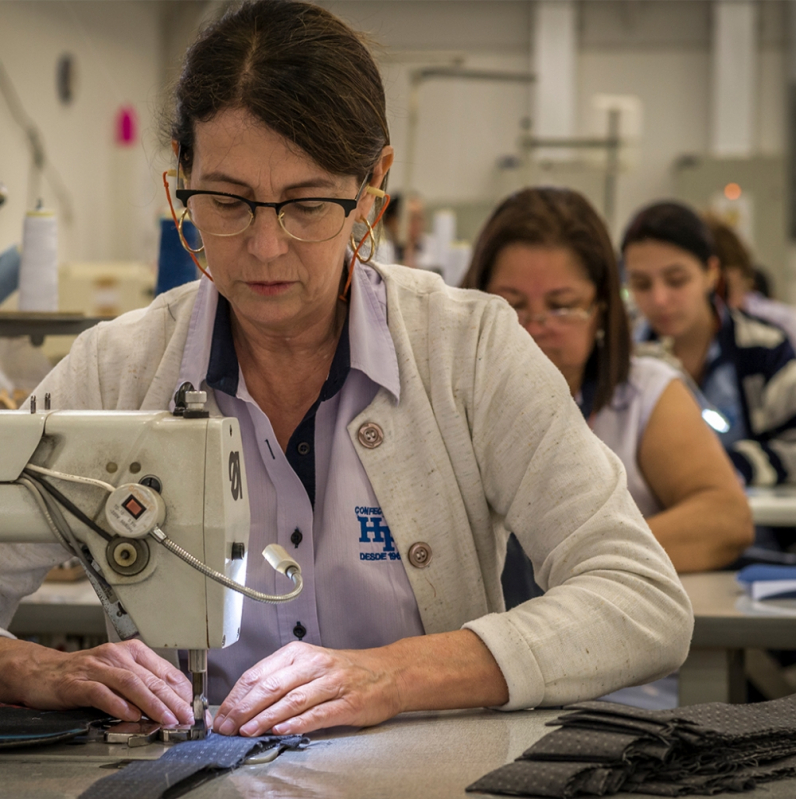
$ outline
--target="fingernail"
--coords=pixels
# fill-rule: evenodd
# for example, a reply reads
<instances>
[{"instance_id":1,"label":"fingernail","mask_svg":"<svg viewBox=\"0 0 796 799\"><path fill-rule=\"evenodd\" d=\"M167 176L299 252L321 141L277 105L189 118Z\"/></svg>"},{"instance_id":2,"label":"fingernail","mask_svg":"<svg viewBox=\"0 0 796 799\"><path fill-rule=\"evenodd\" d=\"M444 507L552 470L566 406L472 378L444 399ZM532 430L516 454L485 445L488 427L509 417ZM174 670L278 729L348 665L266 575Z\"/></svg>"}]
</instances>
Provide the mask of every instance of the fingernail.
<instances>
[{"instance_id":1,"label":"fingernail","mask_svg":"<svg viewBox=\"0 0 796 799\"><path fill-rule=\"evenodd\" d=\"M225 720L226 716L218 714L214 719L213 724L213 729L218 731Z\"/></svg>"},{"instance_id":2,"label":"fingernail","mask_svg":"<svg viewBox=\"0 0 796 799\"><path fill-rule=\"evenodd\" d=\"M235 730L235 726L234 722L230 719L225 719L223 723L218 730L220 734L227 735L232 734Z\"/></svg>"},{"instance_id":3,"label":"fingernail","mask_svg":"<svg viewBox=\"0 0 796 799\"><path fill-rule=\"evenodd\" d=\"M165 726L169 727L178 725L178 720L171 712L167 711L163 716L162 722Z\"/></svg>"},{"instance_id":4,"label":"fingernail","mask_svg":"<svg viewBox=\"0 0 796 799\"><path fill-rule=\"evenodd\" d=\"M256 723L250 722L241 727L239 733L246 736L254 735L256 731L257 727Z\"/></svg>"}]
</instances>

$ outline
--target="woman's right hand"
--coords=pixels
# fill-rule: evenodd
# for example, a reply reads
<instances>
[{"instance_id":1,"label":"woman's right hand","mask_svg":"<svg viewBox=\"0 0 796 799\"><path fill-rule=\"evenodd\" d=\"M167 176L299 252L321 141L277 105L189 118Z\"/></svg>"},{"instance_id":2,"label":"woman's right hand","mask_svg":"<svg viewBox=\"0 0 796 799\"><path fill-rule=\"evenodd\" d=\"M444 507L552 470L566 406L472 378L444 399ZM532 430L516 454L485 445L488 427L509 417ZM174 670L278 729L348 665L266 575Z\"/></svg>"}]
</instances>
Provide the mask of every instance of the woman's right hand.
<instances>
[{"instance_id":1,"label":"woman's right hand","mask_svg":"<svg viewBox=\"0 0 796 799\"><path fill-rule=\"evenodd\" d=\"M63 709L93 706L121 720L136 721L144 715L167 726L193 723L191 684L185 675L138 640L116 643L108 643L92 649L69 653L62 652L24 641L0 638L0 701L40 709Z\"/></svg>"}]
</instances>

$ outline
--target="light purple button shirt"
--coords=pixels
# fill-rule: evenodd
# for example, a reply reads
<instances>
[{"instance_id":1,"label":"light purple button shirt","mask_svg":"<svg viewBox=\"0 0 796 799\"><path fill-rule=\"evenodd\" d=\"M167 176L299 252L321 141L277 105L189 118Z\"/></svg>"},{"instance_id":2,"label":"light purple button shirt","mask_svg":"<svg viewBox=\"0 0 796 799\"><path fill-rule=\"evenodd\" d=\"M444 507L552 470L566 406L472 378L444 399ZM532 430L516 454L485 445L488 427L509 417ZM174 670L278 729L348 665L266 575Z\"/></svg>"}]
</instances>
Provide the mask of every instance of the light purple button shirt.
<instances>
[{"instance_id":1,"label":"light purple button shirt","mask_svg":"<svg viewBox=\"0 0 796 799\"><path fill-rule=\"evenodd\" d=\"M386 289L379 275L372 269L357 263L352 280L349 317L350 370L341 391L319 405L316 416L314 445L316 492L314 511L304 486L279 446L268 418L250 396L241 370L235 398L218 390L214 395L222 414L239 420L243 443L251 516L251 530L248 548L247 585L265 593L286 593L293 584L270 568L260 554L268 543L280 543L301 565L305 588L299 598L282 605L265 605L245 598L240 641L223 650L211 651L209 658L209 700L219 704L245 670L286 644L298 640L294 631L299 623L306 631L302 641L330 648L360 648L377 647L424 632L416 602L398 552L371 485L350 438L347 426L370 403L381 388L400 400L400 385L397 358L387 324ZM210 281L203 280L196 299L177 387L185 380L208 391L206 381L218 299L217 289ZM297 529L302 535L298 547L290 539Z\"/></svg>"}]
</instances>

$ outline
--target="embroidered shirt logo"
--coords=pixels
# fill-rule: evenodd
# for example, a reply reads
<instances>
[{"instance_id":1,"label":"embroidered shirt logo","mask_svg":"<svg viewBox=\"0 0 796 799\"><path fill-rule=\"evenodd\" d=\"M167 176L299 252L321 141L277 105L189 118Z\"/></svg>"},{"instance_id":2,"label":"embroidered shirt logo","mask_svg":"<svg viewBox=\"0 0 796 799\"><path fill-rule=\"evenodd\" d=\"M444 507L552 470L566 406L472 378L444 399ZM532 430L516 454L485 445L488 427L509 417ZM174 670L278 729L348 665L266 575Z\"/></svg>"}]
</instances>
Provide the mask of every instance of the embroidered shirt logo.
<instances>
[{"instance_id":1,"label":"embroidered shirt logo","mask_svg":"<svg viewBox=\"0 0 796 799\"><path fill-rule=\"evenodd\" d=\"M381 507L371 507L357 506L354 511L359 524L360 533L359 542L361 546L360 561L375 561L400 560L400 554L395 546L389 527L385 523ZM369 546L365 552L363 545L376 545L375 549Z\"/></svg>"}]
</instances>

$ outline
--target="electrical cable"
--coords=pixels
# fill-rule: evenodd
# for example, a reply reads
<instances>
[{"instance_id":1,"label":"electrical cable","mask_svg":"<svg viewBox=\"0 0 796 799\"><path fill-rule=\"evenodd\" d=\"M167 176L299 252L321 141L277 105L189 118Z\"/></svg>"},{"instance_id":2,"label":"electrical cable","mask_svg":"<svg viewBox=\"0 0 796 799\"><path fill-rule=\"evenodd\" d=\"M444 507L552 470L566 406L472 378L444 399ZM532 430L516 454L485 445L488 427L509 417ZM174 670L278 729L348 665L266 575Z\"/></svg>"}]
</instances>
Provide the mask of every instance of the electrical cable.
<instances>
[{"instance_id":1,"label":"electrical cable","mask_svg":"<svg viewBox=\"0 0 796 799\"><path fill-rule=\"evenodd\" d=\"M76 537L69 523L64 516L55 498L47 495L42 489L44 482L36 478L22 475L17 481L27 487L32 493L51 529L62 544L78 558L87 570L91 571L104 582L104 578L91 564L86 555L87 546Z\"/></svg>"},{"instance_id":2,"label":"electrical cable","mask_svg":"<svg viewBox=\"0 0 796 799\"><path fill-rule=\"evenodd\" d=\"M100 527L81 510L57 489L48 482L40 478L29 472L26 467L24 473L47 491L63 506L75 517L94 532L101 536L105 541L109 541L114 537Z\"/></svg>"},{"instance_id":3,"label":"electrical cable","mask_svg":"<svg viewBox=\"0 0 796 799\"><path fill-rule=\"evenodd\" d=\"M105 582L99 573L95 571L82 552L80 544L60 510L56 502L63 506L80 521L107 541L113 537L103 530L56 488L34 473L38 472L81 483L97 484L101 481L60 473L40 467L27 466L18 481L31 491L57 539L80 559L84 566ZM283 595L272 595L259 592L235 581L205 564L168 538L157 525L150 535L173 554L210 579L255 601L271 604L278 604L290 601L299 595L303 589L303 579L297 565L287 568L285 573L295 586L293 590ZM46 496L41 490L48 491L52 498ZM47 506L46 512L42 504Z\"/></svg>"},{"instance_id":4,"label":"electrical cable","mask_svg":"<svg viewBox=\"0 0 796 799\"><path fill-rule=\"evenodd\" d=\"M278 604L292 600L300 594L303 588L303 580L299 568L293 567L288 569L286 575L294 584L294 590L284 595L271 595L262 593L249 588L216 571L200 561L167 537L159 527L155 527L151 534L154 538L171 552L192 567L216 582L249 598L259 602L271 604Z\"/></svg>"},{"instance_id":5,"label":"electrical cable","mask_svg":"<svg viewBox=\"0 0 796 799\"><path fill-rule=\"evenodd\" d=\"M16 482L27 488L32 494L56 538L79 559L107 615L122 641L139 636L139 631L118 598L113 588L94 564L91 553L86 544L78 540L60 509L57 499L48 495L43 489L44 481L32 476L22 475Z\"/></svg>"},{"instance_id":6,"label":"electrical cable","mask_svg":"<svg viewBox=\"0 0 796 799\"><path fill-rule=\"evenodd\" d=\"M62 533L52 516L46 503L42 492L38 485L25 475L21 475L16 482L27 488L32 495L36 503L54 535L62 545L69 551L73 552L73 548L70 542Z\"/></svg>"},{"instance_id":7,"label":"electrical cable","mask_svg":"<svg viewBox=\"0 0 796 799\"><path fill-rule=\"evenodd\" d=\"M32 471L59 479L72 482L95 486L102 488L111 493L117 488L111 484L101 480L77 475L68 474L38 466L28 463L25 468Z\"/></svg>"},{"instance_id":8,"label":"electrical cable","mask_svg":"<svg viewBox=\"0 0 796 799\"><path fill-rule=\"evenodd\" d=\"M104 579L91 564L86 555L83 546L76 538L70 526L57 505L55 499L47 496L42 489L33 479L21 475L17 482L25 486L32 494L38 506L55 536L64 547L80 560L85 569L93 573L101 582L105 583Z\"/></svg>"}]
</instances>

